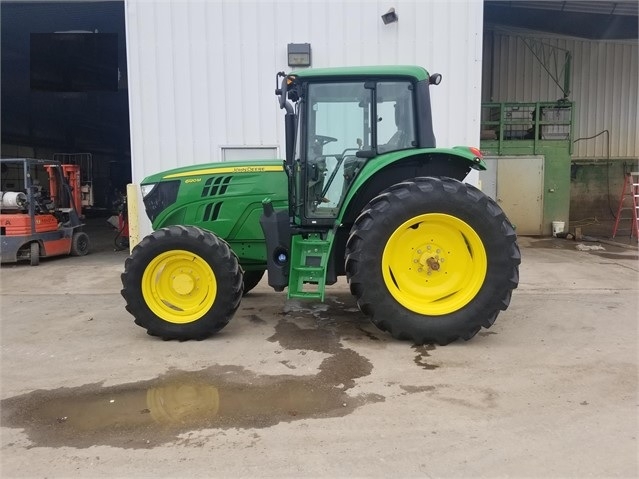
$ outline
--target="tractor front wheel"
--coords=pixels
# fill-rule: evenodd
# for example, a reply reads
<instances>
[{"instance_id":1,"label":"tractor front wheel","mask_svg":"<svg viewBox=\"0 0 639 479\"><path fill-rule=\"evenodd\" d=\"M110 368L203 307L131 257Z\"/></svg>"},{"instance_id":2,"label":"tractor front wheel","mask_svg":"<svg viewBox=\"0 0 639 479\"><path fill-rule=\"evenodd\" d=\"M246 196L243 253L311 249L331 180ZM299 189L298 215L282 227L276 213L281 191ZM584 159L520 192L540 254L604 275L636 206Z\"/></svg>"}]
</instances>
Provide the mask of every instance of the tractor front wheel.
<instances>
[{"instance_id":1,"label":"tractor front wheel","mask_svg":"<svg viewBox=\"0 0 639 479\"><path fill-rule=\"evenodd\" d=\"M351 289L361 310L370 317L374 324L399 339L409 339L417 344L432 343L443 345L460 338L470 339L483 327L491 327L500 311L508 307L513 289L517 287L520 256L513 227L499 206L476 188L449 178L422 177L395 185L384 191L367 205L352 227L346 250L346 269Z\"/></svg>"},{"instance_id":2,"label":"tractor front wheel","mask_svg":"<svg viewBox=\"0 0 639 479\"><path fill-rule=\"evenodd\" d=\"M127 303L126 308L135 318L135 323L147 330L148 334L168 340L203 339L217 332L226 326L239 306L242 294L242 273L236 256L226 242L209 232L193 226L171 226L156 231L142 240L133 250L125 263L125 270L121 277L123 288L121 293Z\"/></svg>"}]
</instances>

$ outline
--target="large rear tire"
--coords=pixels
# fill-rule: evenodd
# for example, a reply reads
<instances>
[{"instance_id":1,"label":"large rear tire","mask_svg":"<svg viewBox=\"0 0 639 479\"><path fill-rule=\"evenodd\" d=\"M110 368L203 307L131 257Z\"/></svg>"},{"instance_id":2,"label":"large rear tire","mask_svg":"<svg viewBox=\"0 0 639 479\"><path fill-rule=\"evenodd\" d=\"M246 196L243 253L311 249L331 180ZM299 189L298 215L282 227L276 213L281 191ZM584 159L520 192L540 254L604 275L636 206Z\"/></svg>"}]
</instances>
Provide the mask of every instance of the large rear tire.
<instances>
[{"instance_id":1,"label":"large rear tire","mask_svg":"<svg viewBox=\"0 0 639 479\"><path fill-rule=\"evenodd\" d=\"M166 340L175 339L183 340L192 339L200 340L210 336L226 326L239 306L242 294L242 273L236 256L227 243L208 231L192 226L171 226L156 231L142 240L133 250L125 263L125 270L121 277L123 288L121 293L127 303L126 308L135 318L135 323L147 330L148 334L161 337Z\"/></svg>"},{"instance_id":2,"label":"large rear tire","mask_svg":"<svg viewBox=\"0 0 639 479\"><path fill-rule=\"evenodd\" d=\"M483 327L490 328L500 311L508 307L513 289L517 287L520 256L514 229L499 206L476 188L449 178L423 177L394 185L372 200L355 221L346 247L346 268L351 290L363 312L368 315L376 326L399 339L411 339L415 344L433 343L444 345L459 338L470 339Z\"/></svg>"}]
</instances>

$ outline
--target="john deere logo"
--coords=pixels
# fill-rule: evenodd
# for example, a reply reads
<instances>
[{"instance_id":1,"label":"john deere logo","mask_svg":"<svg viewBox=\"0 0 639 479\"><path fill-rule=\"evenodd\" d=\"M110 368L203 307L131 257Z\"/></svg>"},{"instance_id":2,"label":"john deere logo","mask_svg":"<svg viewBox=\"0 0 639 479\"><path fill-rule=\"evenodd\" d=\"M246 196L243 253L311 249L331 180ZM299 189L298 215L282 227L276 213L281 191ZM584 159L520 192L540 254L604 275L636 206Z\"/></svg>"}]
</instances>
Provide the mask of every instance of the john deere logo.
<instances>
[{"instance_id":1,"label":"john deere logo","mask_svg":"<svg viewBox=\"0 0 639 479\"><path fill-rule=\"evenodd\" d=\"M245 173L262 172L266 171L266 167L256 166L249 166L245 167L237 167L233 168L233 172L236 173Z\"/></svg>"}]
</instances>

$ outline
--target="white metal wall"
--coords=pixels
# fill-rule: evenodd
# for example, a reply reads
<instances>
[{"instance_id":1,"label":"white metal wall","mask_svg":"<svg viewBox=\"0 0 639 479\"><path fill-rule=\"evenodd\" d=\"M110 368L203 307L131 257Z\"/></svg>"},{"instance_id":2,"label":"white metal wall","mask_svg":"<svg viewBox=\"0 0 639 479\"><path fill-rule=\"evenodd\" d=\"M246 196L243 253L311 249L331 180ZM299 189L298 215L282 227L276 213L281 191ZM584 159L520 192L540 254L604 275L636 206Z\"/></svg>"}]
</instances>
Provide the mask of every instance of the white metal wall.
<instances>
[{"instance_id":1,"label":"white metal wall","mask_svg":"<svg viewBox=\"0 0 639 479\"><path fill-rule=\"evenodd\" d=\"M481 92L481 67L483 16L483 0L423 1L394 0L258 1L231 0L215 1L158 0L125 0L133 181L138 182L149 174L175 167L221 160L222 146L279 146L280 157L284 154L283 112L279 110L274 93L276 71L290 71L286 61L287 43L312 43L312 67L396 64L416 64L443 75L443 82L432 91L435 131L439 146L478 145ZM395 8L399 18L397 23L384 25L379 17L391 7ZM148 221L141 213L141 234L150 232ZM477 182L476 172L467 180Z\"/></svg>"},{"instance_id":2,"label":"white metal wall","mask_svg":"<svg viewBox=\"0 0 639 479\"><path fill-rule=\"evenodd\" d=\"M527 36L570 51L572 55L572 78L570 99L576 103L574 139L593 136L607 129L610 133L610 158L639 158L639 118L638 99L639 77L638 73L639 51L637 42L579 40L568 38L551 38L526 34ZM485 50L486 70L483 81L493 83L484 85L484 101L553 101L562 97L561 91L522 41L521 35L495 32L492 62L490 58L491 52ZM573 158L604 158L608 155L607 135L603 134L595 139L576 142L573 154ZM487 49L489 49L491 37L487 35ZM492 76L489 70L492 63Z\"/></svg>"},{"instance_id":3,"label":"white metal wall","mask_svg":"<svg viewBox=\"0 0 639 479\"><path fill-rule=\"evenodd\" d=\"M286 63L287 43L312 43L312 67L384 64L418 64L443 75L443 81L432 93L436 135L440 146L462 144L477 145L479 141L483 4L481 0L437 1L277 1L245 1L125 0L130 106L133 180L137 183L146 175L177 166L221 160L221 148L225 146L279 146L280 157L284 153L283 113L278 109L274 92L276 71L290 70ZM391 7L395 8L399 18L397 23L384 25L379 17Z\"/></svg>"}]
</instances>

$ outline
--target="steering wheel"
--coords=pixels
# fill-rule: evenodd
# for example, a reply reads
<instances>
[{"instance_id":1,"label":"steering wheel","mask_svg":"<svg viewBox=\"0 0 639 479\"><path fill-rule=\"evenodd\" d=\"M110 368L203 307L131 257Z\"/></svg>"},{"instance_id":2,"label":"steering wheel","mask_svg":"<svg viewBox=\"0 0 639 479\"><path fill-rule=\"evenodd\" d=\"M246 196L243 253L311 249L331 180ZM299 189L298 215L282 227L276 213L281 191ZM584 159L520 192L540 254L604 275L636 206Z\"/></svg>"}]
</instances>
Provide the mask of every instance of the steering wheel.
<instances>
[{"instance_id":1,"label":"steering wheel","mask_svg":"<svg viewBox=\"0 0 639 479\"><path fill-rule=\"evenodd\" d=\"M338 141L336 138L322 135L315 135L314 137L314 141L320 144L318 145L323 147L323 146L329 143Z\"/></svg>"}]
</instances>

